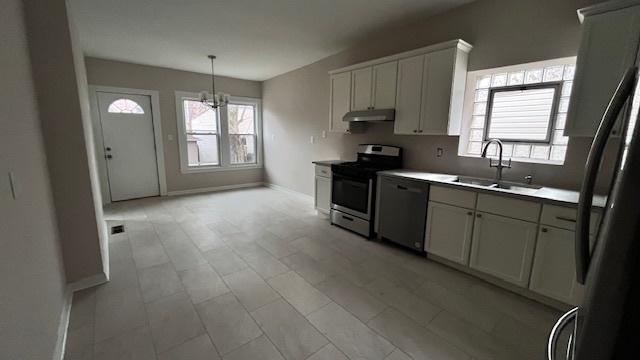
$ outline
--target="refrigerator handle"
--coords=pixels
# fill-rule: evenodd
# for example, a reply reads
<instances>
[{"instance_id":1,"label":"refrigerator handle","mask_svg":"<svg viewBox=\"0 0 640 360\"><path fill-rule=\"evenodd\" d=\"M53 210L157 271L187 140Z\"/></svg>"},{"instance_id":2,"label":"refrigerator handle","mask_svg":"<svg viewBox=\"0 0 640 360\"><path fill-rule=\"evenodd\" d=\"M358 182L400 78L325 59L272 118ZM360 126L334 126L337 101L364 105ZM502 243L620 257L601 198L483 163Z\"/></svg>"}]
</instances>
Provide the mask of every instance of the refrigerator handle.
<instances>
[{"instance_id":1,"label":"refrigerator handle","mask_svg":"<svg viewBox=\"0 0 640 360\"><path fill-rule=\"evenodd\" d=\"M563 329L575 319L579 308L575 307L560 317L552 329L547 343L547 360L555 360L555 353L557 345L558 339Z\"/></svg>"},{"instance_id":2,"label":"refrigerator handle","mask_svg":"<svg viewBox=\"0 0 640 360\"><path fill-rule=\"evenodd\" d=\"M627 69L607 107L597 131L590 149L586 163L584 177L580 193L577 214L575 246L576 273L578 282L584 285L590 261L590 252L589 239L591 210L595 184L603 154L610 134L627 100L631 95L635 86L638 67L632 67Z\"/></svg>"}]
</instances>

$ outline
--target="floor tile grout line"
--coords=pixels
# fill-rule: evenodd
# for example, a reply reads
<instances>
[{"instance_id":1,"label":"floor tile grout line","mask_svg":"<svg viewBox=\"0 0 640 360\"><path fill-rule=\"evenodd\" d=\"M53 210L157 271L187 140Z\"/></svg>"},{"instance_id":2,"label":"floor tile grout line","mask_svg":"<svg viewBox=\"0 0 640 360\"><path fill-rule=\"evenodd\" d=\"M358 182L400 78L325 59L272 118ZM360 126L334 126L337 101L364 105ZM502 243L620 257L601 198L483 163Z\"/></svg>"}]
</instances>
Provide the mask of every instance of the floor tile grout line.
<instances>
[{"instance_id":1,"label":"floor tile grout line","mask_svg":"<svg viewBox=\"0 0 640 360\"><path fill-rule=\"evenodd\" d=\"M181 286L187 295L190 301L193 310L198 318L200 322L200 324L204 330L204 333L206 333L214 349L220 358L221 360L223 357L214 342L210 335L200 314L197 310L196 307L183 284L181 278L180 280L179 274L175 267L175 263L174 265L173 262L169 257L170 262L171 262L175 272L178 277ZM187 342L199 336L203 335L202 333L191 339L189 339L185 341L180 344L173 347L172 348L182 345ZM158 239L166 254L166 247L158 237ZM154 230L156 231L156 234L159 238L159 234L157 232L157 231L154 226ZM159 354L156 349L156 355L160 355ZM169 349L165 350L169 352ZM190 238L188 239L192 241ZM215 269L211 270L215 271ZM198 251L200 251L199 248ZM208 260L207 263L208 265ZM155 340L154 343L155 345Z\"/></svg>"}]
</instances>

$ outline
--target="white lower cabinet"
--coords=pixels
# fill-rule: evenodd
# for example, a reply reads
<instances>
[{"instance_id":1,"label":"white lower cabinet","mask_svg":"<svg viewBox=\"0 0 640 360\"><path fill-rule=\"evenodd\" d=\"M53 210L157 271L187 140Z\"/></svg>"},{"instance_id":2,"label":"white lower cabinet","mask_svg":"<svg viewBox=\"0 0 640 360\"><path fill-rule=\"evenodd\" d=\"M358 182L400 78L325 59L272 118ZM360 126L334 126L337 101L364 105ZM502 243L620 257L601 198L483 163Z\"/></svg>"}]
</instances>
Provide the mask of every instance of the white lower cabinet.
<instances>
[{"instance_id":1,"label":"white lower cabinet","mask_svg":"<svg viewBox=\"0 0 640 360\"><path fill-rule=\"evenodd\" d=\"M331 175L331 170L329 166L320 165L316 165L314 187L314 199L315 209L320 212L324 213L329 214L330 210L331 196L331 188L332 184Z\"/></svg>"},{"instance_id":2,"label":"white lower cabinet","mask_svg":"<svg viewBox=\"0 0 640 360\"><path fill-rule=\"evenodd\" d=\"M579 285L576 281L574 248L575 240L575 232L563 229L545 226L541 226L539 230L535 254L530 280L529 289L540 294L571 304L576 304L578 301Z\"/></svg>"},{"instance_id":3,"label":"white lower cabinet","mask_svg":"<svg viewBox=\"0 0 640 360\"><path fill-rule=\"evenodd\" d=\"M474 211L469 209L430 201L428 205L426 230L425 237L425 251L457 263L468 265L474 219Z\"/></svg>"},{"instance_id":4,"label":"white lower cabinet","mask_svg":"<svg viewBox=\"0 0 640 360\"><path fill-rule=\"evenodd\" d=\"M474 269L494 276L522 287L527 287L533 258L536 236L537 224L502 216L477 211L473 230L472 245L469 266Z\"/></svg>"}]
</instances>

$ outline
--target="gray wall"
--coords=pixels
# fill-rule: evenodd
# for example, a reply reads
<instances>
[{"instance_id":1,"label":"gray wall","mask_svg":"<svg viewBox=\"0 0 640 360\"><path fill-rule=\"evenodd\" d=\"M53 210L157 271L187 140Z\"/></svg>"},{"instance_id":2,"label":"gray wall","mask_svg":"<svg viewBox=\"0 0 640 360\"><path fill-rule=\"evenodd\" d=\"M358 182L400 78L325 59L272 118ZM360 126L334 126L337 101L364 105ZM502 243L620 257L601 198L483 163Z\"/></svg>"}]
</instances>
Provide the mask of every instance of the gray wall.
<instances>
[{"instance_id":1,"label":"gray wall","mask_svg":"<svg viewBox=\"0 0 640 360\"><path fill-rule=\"evenodd\" d=\"M64 273L59 246L54 209L34 89L22 12L22 0L7 0L2 2L0 14L0 46L3 50L0 59L0 151L0 352L1 359L23 359L28 360L53 359L59 321L64 302ZM11 196L7 173L13 171L17 182L18 197L15 201Z\"/></svg>"},{"instance_id":2,"label":"gray wall","mask_svg":"<svg viewBox=\"0 0 640 360\"><path fill-rule=\"evenodd\" d=\"M263 178L263 169L252 169L217 172L210 172L182 174L180 170L179 147L178 149L175 91L184 91L197 92L211 88L211 78L205 74L196 73L108 60L88 57L86 61L88 78L91 85L96 85L159 91L160 110L161 114L166 178L168 191L175 191L249 183L261 182ZM237 96L261 98L261 82L216 76L216 90L225 92ZM168 140L168 136L172 136L174 140ZM208 61L204 55L202 61Z\"/></svg>"},{"instance_id":3,"label":"gray wall","mask_svg":"<svg viewBox=\"0 0 640 360\"><path fill-rule=\"evenodd\" d=\"M67 281L73 282L106 272L103 250L106 246L106 230L102 215L101 202L88 107L88 97L85 71L81 51L77 47L64 0L54 0L46 1L28 0L24 2L31 62L51 182Z\"/></svg>"},{"instance_id":4,"label":"gray wall","mask_svg":"<svg viewBox=\"0 0 640 360\"><path fill-rule=\"evenodd\" d=\"M440 136L425 136L419 137L393 135L393 124L375 124L364 134L352 135L329 133L326 139L321 138L321 131L329 128L329 70L444 41L461 38L475 45L470 55L469 71L576 55L580 37L580 29L575 10L598 1L588 0L479 0L446 13L395 29L387 29L354 47L304 67L263 82L263 96L265 164L265 181L308 194L313 193L313 172L311 161L336 158L349 159L354 158L357 144L370 142L403 146L405 150L405 167L430 171L491 177L495 172L487 167L487 160L457 156L458 137ZM531 173L537 184L569 188L579 188L589 139L570 139L568 154L564 166L515 163L512 169L505 170L505 178L518 180ZM435 157L437 147L443 148L445 152L442 158ZM314 145L309 142L310 136L317 137Z\"/></svg>"}]
</instances>

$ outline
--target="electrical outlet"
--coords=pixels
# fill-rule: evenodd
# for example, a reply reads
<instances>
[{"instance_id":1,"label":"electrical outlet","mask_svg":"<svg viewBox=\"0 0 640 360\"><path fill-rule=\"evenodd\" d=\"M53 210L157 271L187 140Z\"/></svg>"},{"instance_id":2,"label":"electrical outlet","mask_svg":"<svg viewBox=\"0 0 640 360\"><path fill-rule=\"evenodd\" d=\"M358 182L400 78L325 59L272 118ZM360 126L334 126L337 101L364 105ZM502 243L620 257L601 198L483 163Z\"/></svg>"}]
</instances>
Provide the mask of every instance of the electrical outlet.
<instances>
[{"instance_id":1,"label":"electrical outlet","mask_svg":"<svg viewBox=\"0 0 640 360\"><path fill-rule=\"evenodd\" d=\"M442 157L444 152L443 148L438 147L436 152L436 156L438 157Z\"/></svg>"}]
</instances>

